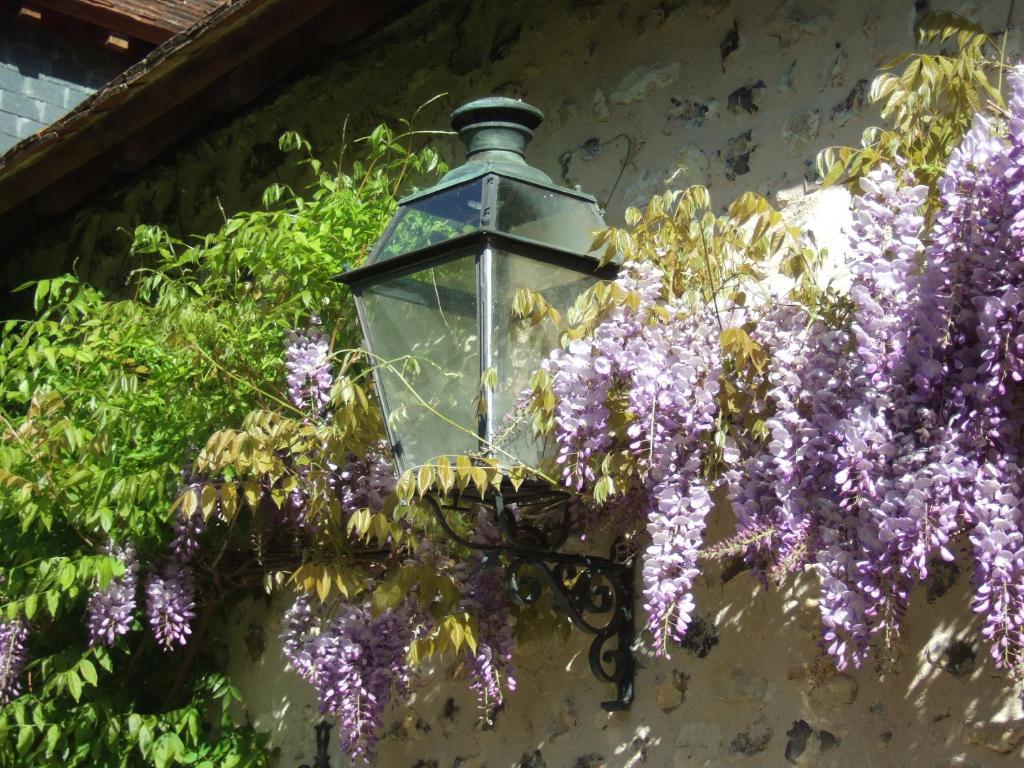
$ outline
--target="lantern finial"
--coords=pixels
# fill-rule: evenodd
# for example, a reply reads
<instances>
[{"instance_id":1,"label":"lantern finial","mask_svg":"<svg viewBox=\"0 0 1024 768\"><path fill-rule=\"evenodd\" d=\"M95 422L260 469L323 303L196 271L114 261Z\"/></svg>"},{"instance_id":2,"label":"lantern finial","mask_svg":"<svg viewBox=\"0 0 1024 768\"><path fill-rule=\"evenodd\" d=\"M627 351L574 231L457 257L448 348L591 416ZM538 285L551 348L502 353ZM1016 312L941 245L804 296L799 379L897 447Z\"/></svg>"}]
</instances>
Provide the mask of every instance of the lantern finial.
<instances>
[{"instance_id":1,"label":"lantern finial","mask_svg":"<svg viewBox=\"0 0 1024 768\"><path fill-rule=\"evenodd\" d=\"M456 109L451 116L451 127L459 132L467 150L467 162L473 162L480 153L507 152L523 157L526 145L532 138L533 132L543 120L543 113L538 109L522 101L505 97L489 97L470 102Z\"/></svg>"},{"instance_id":2,"label":"lantern finial","mask_svg":"<svg viewBox=\"0 0 1024 768\"><path fill-rule=\"evenodd\" d=\"M479 173L483 163L498 172L536 183L552 185L550 177L525 162L525 147L533 137L533 133L543 120L543 113L535 107L517 99L495 96L474 100L456 109L451 116L451 127L457 131L466 147L466 163L454 169L441 181L442 185L463 180Z\"/></svg>"}]
</instances>

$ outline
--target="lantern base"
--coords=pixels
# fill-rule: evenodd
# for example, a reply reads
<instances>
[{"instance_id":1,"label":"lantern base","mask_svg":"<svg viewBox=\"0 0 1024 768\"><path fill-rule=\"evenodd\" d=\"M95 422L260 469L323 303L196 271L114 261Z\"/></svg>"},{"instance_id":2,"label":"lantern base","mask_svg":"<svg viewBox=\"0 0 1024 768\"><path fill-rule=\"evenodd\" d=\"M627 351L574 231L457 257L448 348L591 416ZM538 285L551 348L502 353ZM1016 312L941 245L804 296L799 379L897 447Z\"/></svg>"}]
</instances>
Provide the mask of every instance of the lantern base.
<instances>
[{"instance_id":1,"label":"lantern base","mask_svg":"<svg viewBox=\"0 0 1024 768\"><path fill-rule=\"evenodd\" d=\"M589 653L589 664L597 680L616 685L617 695L601 705L608 712L628 709L634 697L635 668L634 565L621 542L615 541L607 558L559 551L568 537L571 521L570 495L562 491L537 487L513 493L514 502L506 500L501 491L486 494L481 498L461 498L453 502L434 495L427 496L440 526L453 541L468 548L483 552L485 567L501 567L508 596L519 605L532 605L542 597L545 587L549 588L556 609L565 614L579 630L594 636ZM501 539L496 544L472 541L456 531L453 518L463 516L479 505L484 505L492 514Z\"/></svg>"}]
</instances>

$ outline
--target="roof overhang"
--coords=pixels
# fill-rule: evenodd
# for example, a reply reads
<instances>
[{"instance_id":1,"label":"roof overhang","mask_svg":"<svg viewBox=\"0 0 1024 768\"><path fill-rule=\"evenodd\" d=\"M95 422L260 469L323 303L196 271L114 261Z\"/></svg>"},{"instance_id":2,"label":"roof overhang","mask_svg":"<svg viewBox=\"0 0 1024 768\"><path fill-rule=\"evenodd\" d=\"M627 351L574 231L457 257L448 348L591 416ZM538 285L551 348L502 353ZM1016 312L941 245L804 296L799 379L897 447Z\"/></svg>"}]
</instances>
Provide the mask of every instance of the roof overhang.
<instances>
[{"instance_id":1,"label":"roof overhang","mask_svg":"<svg viewBox=\"0 0 1024 768\"><path fill-rule=\"evenodd\" d=\"M0 156L0 246L16 241L47 218L64 213L114 178L140 169L161 152L216 117L233 112L293 72L337 54L339 47L402 14L405 10L420 3L407 0L377 0L371 3L349 0L232 0L164 43L46 129L22 141Z\"/></svg>"}]
</instances>

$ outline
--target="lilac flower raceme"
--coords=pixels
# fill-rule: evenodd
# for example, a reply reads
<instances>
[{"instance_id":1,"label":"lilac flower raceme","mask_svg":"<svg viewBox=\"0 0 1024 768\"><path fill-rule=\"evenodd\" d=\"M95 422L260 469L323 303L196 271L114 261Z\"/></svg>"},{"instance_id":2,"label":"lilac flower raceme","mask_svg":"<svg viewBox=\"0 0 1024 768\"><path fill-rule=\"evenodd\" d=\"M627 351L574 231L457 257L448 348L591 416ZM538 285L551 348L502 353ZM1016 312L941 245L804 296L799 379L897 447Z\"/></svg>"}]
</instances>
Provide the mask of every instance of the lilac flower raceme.
<instances>
[{"instance_id":1,"label":"lilac flower raceme","mask_svg":"<svg viewBox=\"0 0 1024 768\"><path fill-rule=\"evenodd\" d=\"M28 634L28 623L19 618L8 622L0 622L0 706L4 706L19 696L22 691L22 677L24 668L28 661L27 644Z\"/></svg>"},{"instance_id":2,"label":"lilac flower raceme","mask_svg":"<svg viewBox=\"0 0 1024 768\"><path fill-rule=\"evenodd\" d=\"M146 583L147 613L149 625L158 644L166 651L171 651L176 646L185 646L192 631L191 625L195 618L196 598L194 577L189 567L172 559L163 569L161 573L151 573Z\"/></svg>"},{"instance_id":3,"label":"lilac flower raceme","mask_svg":"<svg viewBox=\"0 0 1024 768\"><path fill-rule=\"evenodd\" d=\"M197 511L187 516L179 509L175 522L175 537L170 547L174 557L179 563L188 563L192 561L199 547L199 540L206 527L206 521L202 512L198 510L197 502ZM191 488L198 498L201 489L198 484Z\"/></svg>"},{"instance_id":4,"label":"lilac flower raceme","mask_svg":"<svg viewBox=\"0 0 1024 768\"><path fill-rule=\"evenodd\" d=\"M663 302L662 272L649 263L625 264L618 283L636 299L612 310L589 339L571 342L567 349L554 351L545 363L556 396L555 435L566 484L579 490L596 479L595 466L612 444L608 398L613 391L623 392L633 418L626 435L639 464L632 492L636 501L644 501L650 543L644 556L643 579L649 627L659 652L667 653L667 641L682 641L693 610L692 589L706 516L711 508L711 489L702 477L700 448L714 430L721 362L715 317L679 307L672 301L664 303L665 316L653 311L654 303Z\"/></svg>"},{"instance_id":5,"label":"lilac flower raceme","mask_svg":"<svg viewBox=\"0 0 1024 768\"><path fill-rule=\"evenodd\" d=\"M111 580L105 588L94 593L89 599L88 604L90 644L94 646L102 644L112 647L117 637L128 633L131 628L137 603L137 592L139 564L132 543L122 547L113 545L108 548L108 554L120 560L125 569L122 575Z\"/></svg>"},{"instance_id":6,"label":"lilac flower raceme","mask_svg":"<svg viewBox=\"0 0 1024 768\"><path fill-rule=\"evenodd\" d=\"M297 599L285 616L286 627L282 636L285 655L293 669L314 686L322 714L337 717L342 751L352 759L369 763L373 756L385 709L394 693L408 690L409 672L405 656L418 622L415 609L408 603L374 618L368 606L346 605L330 618L324 618L307 597Z\"/></svg>"},{"instance_id":7,"label":"lilac flower raceme","mask_svg":"<svg viewBox=\"0 0 1024 768\"><path fill-rule=\"evenodd\" d=\"M477 645L475 650L467 648L470 687L476 695L479 706L486 717L504 702L504 691L514 692L517 686L513 665L514 642L510 617L511 604L505 588L504 579L500 569L488 568L482 555L476 552L471 558L460 564L458 571L463 593L462 608L477 619ZM488 516L488 511L482 508L478 510L475 528L476 540L482 543L496 543L499 539L497 528Z\"/></svg>"},{"instance_id":8,"label":"lilac flower raceme","mask_svg":"<svg viewBox=\"0 0 1024 768\"><path fill-rule=\"evenodd\" d=\"M333 382L333 376L331 370L329 345L327 337L315 326L310 329L290 331L287 335L287 341L285 350L288 388L289 397L294 405L302 410L318 416L323 415L330 401L330 394Z\"/></svg>"},{"instance_id":9,"label":"lilac flower raceme","mask_svg":"<svg viewBox=\"0 0 1024 768\"><path fill-rule=\"evenodd\" d=\"M393 492L397 483L393 466L382 450L371 450L363 457L349 455L346 462L340 469L337 485L343 511L349 515L360 509L383 510L388 498Z\"/></svg>"}]
</instances>

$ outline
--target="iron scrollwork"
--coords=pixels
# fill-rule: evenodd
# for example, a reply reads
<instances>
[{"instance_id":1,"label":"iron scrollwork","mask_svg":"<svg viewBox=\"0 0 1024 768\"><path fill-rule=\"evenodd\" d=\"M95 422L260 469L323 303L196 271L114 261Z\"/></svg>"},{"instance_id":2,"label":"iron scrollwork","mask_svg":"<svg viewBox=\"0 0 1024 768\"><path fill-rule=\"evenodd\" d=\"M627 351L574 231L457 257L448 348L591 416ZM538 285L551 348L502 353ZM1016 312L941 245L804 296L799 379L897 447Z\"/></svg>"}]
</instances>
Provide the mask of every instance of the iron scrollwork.
<instances>
[{"instance_id":1,"label":"iron scrollwork","mask_svg":"<svg viewBox=\"0 0 1024 768\"><path fill-rule=\"evenodd\" d=\"M327 768L331 768L329 753L330 731L332 726L329 722L323 721L315 727L317 751L312 768ZM303 764L298 768L311 768L308 764Z\"/></svg>"},{"instance_id":2,"label":"iron scrollwork","mask_svg":"<svg viewBox=\"0 0 1024 768\"><path fill-rule=\"evenodd\" d=\"M559 551L567 540L571 529L569 498L565 493L550 490L529 496L517 495L515 504L506 504L501 492L460 503L450 503L432 495L427 497L434 510L438 523L450 538L465 547L484 552L487 559L501 564L508 596L519 605L531 605L541 598L545 587L550 590L555 606L581 631L594 636L589 653L589 663L595 678L617 687L616 697L601 703L607 712L628 709L634 697L635 661L633 650L635 635L633 578L633 564L619 543L614 544L608 558ZM458 532L449 515L468 512L471 506L483 504L494 516L501 538L499 543L476 542ZM546 521L546 525L537 524L538 519Z\"/></svg>"}]
</instances>

